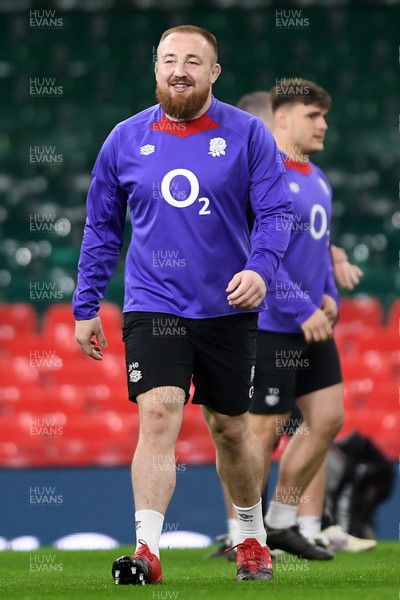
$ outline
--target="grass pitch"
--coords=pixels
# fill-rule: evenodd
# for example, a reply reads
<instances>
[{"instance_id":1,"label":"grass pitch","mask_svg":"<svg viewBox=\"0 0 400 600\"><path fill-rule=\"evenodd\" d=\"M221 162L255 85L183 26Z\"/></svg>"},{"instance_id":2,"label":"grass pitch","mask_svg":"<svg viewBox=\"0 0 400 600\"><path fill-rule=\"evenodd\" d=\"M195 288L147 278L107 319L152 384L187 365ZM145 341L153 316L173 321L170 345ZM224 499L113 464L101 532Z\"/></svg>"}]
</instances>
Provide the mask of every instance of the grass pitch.
<instances>
[{"instance_id":1,"label":"grass pitch","mask_svg":"<svg viewBox=\"0 0 400 600\"><path fill-rule=\"evenodd\" d=\"M113 551L60 551L50 548L41 548L34 552L1 552L0 597L6 600L68 600L140 598L144 600L218 600L225 598L232 600L246 600L252 598L282 599L355 600L398 600L400 596L400 545L396 542L381 542L375 550L358 554L340 553L331 561L305 561L287 554L281 556L274 564L275 579L271 581L235 582L236 566L223 558L204 559L204 555L212 549L190 550L165 550L161 553L164 581L163 585L135 586L115 586L111 576L112 562L119 556L132 553L132 547L122 547Z\"/></svg>"}]
</instances>

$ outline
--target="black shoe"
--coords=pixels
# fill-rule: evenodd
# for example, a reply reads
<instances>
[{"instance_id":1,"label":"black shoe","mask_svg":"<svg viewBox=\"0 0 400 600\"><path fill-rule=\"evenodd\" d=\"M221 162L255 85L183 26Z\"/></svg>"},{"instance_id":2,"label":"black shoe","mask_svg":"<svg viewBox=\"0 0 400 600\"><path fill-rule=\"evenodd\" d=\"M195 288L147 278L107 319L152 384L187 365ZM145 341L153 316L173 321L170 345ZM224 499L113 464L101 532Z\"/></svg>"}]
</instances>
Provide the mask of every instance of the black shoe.
<instances>
[{"instance_id":1,"label":"black shoe","mask_svg":"<svg viewBox=\"0 0 400 600\"><path fill-rule=\"evenodd\" d=\"M206 555L205 558L209 558L220 557L225 556L229 561L236 562L237 556L236 549L231 549L231 541L228 533L217 536L216 541L221 543L219 548L212 552Z\"/></svg>"},{"instance_id":2,"label":"black shoe","mask_svg":"<svg viewBox=\"0 0 400 600\"><path fill-rule=\"evenodd\" d=\"M277 529L271 528L267 526L267 542L271 550L279 549L302 558L310 560L331 560L335 555L329 550L318 545L314 545L311 543L300 533L298 524L289 528Z\"/></svg>"},{"instance_id":3,"label":"black shoe","mask_svg":"<svg viewBox=\"0 0 400 600\"><path fill-rule=\"evenodd\" d=\"M119 558L113 563L112 570L112 575L116 585L138 585L157 584L162 583L162 573L160 560L156 555L152 554L146 543L139 539L140 545L133 556L123 556Z\"/></svg>"}]
</instances>

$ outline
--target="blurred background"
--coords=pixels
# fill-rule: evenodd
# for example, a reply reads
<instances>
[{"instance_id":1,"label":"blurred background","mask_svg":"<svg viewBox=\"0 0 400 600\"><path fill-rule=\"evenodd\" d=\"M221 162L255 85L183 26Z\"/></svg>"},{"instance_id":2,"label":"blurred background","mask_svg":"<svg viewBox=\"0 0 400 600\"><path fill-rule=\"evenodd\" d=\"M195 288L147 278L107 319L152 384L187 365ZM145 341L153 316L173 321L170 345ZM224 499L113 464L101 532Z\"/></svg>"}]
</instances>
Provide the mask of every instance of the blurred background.
<instances>
[{"instance_id":1,"label":"blurred background","mask_svg":"<svg viewBox=\"0 0 400 600\"><path fill-rule=\"evenodd\" d=\"M102 367L86 362L75 342L70 308L85 217L85 202L91 171L102 142L116 123L155 103L154 58L161 32L174 25L189 23L207 28L217 36L223 72L213 91L220 100L235 104L244 93L269 89L283 78L305 77L328 89L333 102L324 152L313 157L331 182L334 193L332 238L365 273L354 292L345 292L341 320L337 328L346 386L346 422L342 436L356 429L371 438L387 458L399 460L400 303L400 251L399 38L400 4L397 0L374 2L319 1L279 2L264 0L190 0L62 0L42 3L29 0L0 0L0 432L0 479L9 493L10 518L1 517L0 534L7 538L32 532L47 544L68 532L91 529L110 533L122 541L130 541L133 532L127 528L131 497L127 471L137 436L138 418L126 397L125 370L120 332L123 291L123 252L101 313L110 347ZM194 507L186 526L211 535L222 532L224 516L213 464L214 452L196 406L188 408L177 451L179 463L184 464L172 513L207 481L212 481L221 509L207 531L202 526L205 507ZM90 506L102 496L97 515L107 515L107 491L95 470L100 466L109 468L108 478L117 478L119 510L116 524L99 527L105 518L77 509L81 502ZM68 520L31 505L30 487L55 487ZM390 521L376 523L379 536L397 538L398 515L392 505ZM70 496L71 488L87 491ZM128 244L131 229L127 224L125 235ZM29 516L22 522L21 511ZM93 476L90 486L83 486Z\"/></svg>"}]
</instances>

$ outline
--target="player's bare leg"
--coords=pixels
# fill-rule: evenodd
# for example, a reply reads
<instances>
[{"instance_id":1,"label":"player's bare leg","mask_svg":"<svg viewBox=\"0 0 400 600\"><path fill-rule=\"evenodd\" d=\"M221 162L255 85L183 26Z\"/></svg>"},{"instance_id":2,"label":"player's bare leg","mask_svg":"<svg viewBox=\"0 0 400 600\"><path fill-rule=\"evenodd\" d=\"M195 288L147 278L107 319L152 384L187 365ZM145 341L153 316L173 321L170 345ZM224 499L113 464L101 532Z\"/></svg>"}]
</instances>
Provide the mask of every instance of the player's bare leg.
<instances>
[{"instance_id":1,"label":"player's bare leg","mask_svg":"<svg viewBox=\"0 0 400 600\"><path fill-rule=\"evenodd\" d=\"M302 495L309 484L320 468L335 437L342 427L344 418L343 401L343 384L336 384L298 398L297 403L303 415L304 420L290 440L281 459L277 489L274 500L288 504L297 505L298 501L294 497Z\"/></svg>"},{"instance_id":2,"label":"player's bare leg","mask_svg":"<svg viewBox=\"0 0 400 600\"><path fill-rule=\"evenodd\" d=\"M140 416L140 430L138 442L132 463L132 479L135 507L135 520L137 544L135 554L131 557L125 555L114 562L112 573L116 584L162 583L161 565L159 559L159 542L162 530L165 512L175 489L176 480L175 451L176 440L182 423L185 394L182 389L175 387L159 387L139 395L137 399Z\"/></svg>"},{"instance_id":3,"label":"player's bare leg","mask_svg":"<svg viewBox=\"0 0 400 600\"><path fill-rule=\"evenodd\" d=\"M233 502L239 524L239 543L237 547L238 580L259 579L272 579L272 563L266 543L266 534L263 521L261 501L261 491L263 468L263 459L260 447L257 439L250 427L248 413L237 416L231 416L223 415L203 405L203 413L216 448L216 467L221 480L225 485Z\"/></svg>"},{"instance_id":4,"label":"player's bare leg","mask_svg":"<svg viewBox=\"0 0 400 600\"><path fill-rule=\"evenodd\" d=\"M323 464L328 450L336 435L340 431L343 421L342 384L337 384L300 397L297 402L304 418L303 422L297 429L295 434L290 440L281 459L278 481L274 498L270 505L266 516L266 520L271 548L280 548L308 558L322 560L332 558L333 554L326 551L322 548L317 551L311 547L307 547L304 551L304 537L300 535L297 526L297 516L298 506L306 489ZM303 554L310 550L309 556Z\"/></svg>"},{"instance_id":5,"label":"player's bare leg","mask_svg":"<svg viewBox=\"0 0 400 600\"><path fill-rule=\"evenodd\" d=\"M254 506L260 501L263 469L263 460L258 441L249 426L249 413L233 417L220 414L207 407L203 407L203 412L216 448L217 456L216 466L219 475L226 486L235 505L240 506Z\"/></svg>"},{"instance_id":6,"label":"player's bare leg","mask_svg":"<svg viewBox=\"0 0 400 600\"><path fill-rule=\"evenodd\" d=\"M324 502L327 464L325 459L316 474L306 488L300 502L298 509L298 521L301 533L310 540L321 538L321 526Z\"/></svg>"},{"instance_id":7,"label":"player's bare leg","mask_svg":"<svg viewBox=\"0 0 400 600\"><path fill-rule=\"evenodd\" d=\"M250 413L250 425L260 444L264 460L264 465L262 483L262 489L263 493L267 484L269 476L273 453L277 442L279 438L283 433L284 426L290 417L290 412L283 414L258 414Z\"/></svg>"},{"instance_id":8,"label":"player's bare leg","mask_svg":"<svg viewBox=\"0 0 400 600\"><path fill-rule=\"evenodd\" d=\"M264 491L268 480L272 456L277 440L282 433L282 425L290 416L290 412L283 415L264 415L249 413L249 420L251 429L255 434L260 444L262 455L264 459L264 464L261 490ZM237 519L237 514L228 490L225 483L221 481L228 522L228 536L231 541L230 545L236 545L239 541L239 527Z\"/></svg>"},{"instance_id":9,"label":"player's bare leg","mask_svg":"<svg viewBox=\"0 0 400 600\"><path fill-rule=\"evenodd\" d=\"M140 416L140 430L138 442L132 463L132 482L136 512L148 510L155 511L164 515L173 494L176 483L175 452L176 440L182 423L185 394L182 389L174 387L159 387L138 396L137 400ZM137 529L137 537L146 539L145 534L140 525Z\"/></svg>"}]
</instances>

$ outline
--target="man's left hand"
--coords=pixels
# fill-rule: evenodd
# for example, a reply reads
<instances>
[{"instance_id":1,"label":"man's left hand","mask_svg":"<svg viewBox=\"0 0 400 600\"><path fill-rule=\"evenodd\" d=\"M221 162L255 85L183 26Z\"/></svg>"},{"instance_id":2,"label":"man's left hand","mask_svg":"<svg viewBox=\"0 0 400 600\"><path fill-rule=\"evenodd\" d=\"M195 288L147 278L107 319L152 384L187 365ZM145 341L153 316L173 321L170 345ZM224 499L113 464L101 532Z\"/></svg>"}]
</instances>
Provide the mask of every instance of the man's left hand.
<instances>
[{"instance_id":1,"label":"man's left hand","mask_svg":"<svg viewBox=\"0 0 400 600\"><path fill-rule=\"evenodd\" d=\"M245 270L238 273L236 273L229 283L226 290L229 294L227 297L228 303L233 307L247 310L251 310L258 307L265 297L267 290L266 285L262 277L257 272L250 270Z\"/></svg>"}]
</instances>

